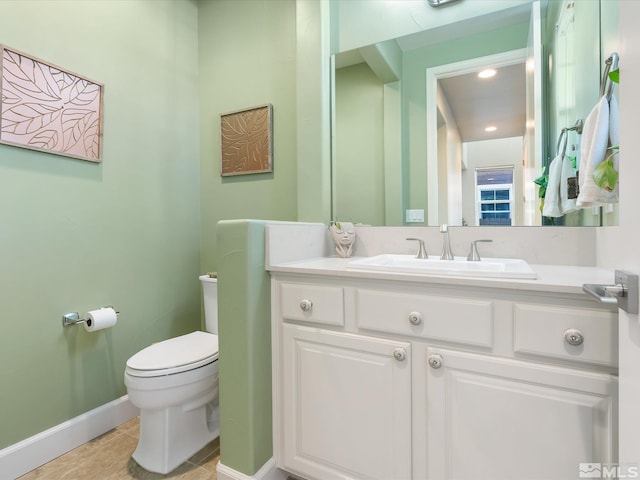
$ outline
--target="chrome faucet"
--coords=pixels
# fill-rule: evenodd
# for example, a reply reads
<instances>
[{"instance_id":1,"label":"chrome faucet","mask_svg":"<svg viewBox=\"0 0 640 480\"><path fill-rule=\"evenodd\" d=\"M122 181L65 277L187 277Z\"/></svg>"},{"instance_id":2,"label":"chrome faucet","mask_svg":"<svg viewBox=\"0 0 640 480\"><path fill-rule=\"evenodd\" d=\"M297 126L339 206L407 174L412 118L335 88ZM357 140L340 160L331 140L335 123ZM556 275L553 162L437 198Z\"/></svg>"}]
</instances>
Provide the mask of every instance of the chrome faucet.
<instances>
[{"instance_id":1,"label":"chrome faucet","mask_svg":"<svg viewBox=\"0 0 640 480\"><path fill-rule=\"evenodd\" d=\"M406 240L417 241L419 242L419 248L415 258L422 259L427 259L428 257L426 250L424 241L422 239L410 237L411 238L406 238Z\"/></svg>"},{"instance_id":2,"label":"chrome faucet","mask_svg":"<svg viewBox=\"0 0 640 480\"><path fill-rule=\"evenodd\" d=\"M480 261L481 259L478 252L477 248L476 243L481 242L485 242L489 243L493 241L492 240L486 239L482 239L480 240L472 241L470 251L467 257L468 262L469 261Z\"/></svg>"},{"instance_id":3,"label":"chrome faucet","mask_svg":"<svg viewBox=\"0 0 640 480\"><path fill-rule=\"evenodd\" d=\"M448 227L447 223L440 226L440 231L443 235L443 245L441 257L442 260L454 260L454 256L452 252L449 234Z\"/></svg>"}]
</instances>

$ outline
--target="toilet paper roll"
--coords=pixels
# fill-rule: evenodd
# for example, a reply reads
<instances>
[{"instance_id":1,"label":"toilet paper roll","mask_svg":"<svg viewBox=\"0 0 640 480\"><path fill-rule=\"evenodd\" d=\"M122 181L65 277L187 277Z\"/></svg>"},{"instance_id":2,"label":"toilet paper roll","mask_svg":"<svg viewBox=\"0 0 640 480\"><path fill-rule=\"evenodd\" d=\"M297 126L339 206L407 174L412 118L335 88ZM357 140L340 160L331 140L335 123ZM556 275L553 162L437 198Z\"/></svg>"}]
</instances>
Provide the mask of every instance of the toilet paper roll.
<instances>
[{"instance_id":1,"label":"toilet paper roll","mask_svg":"<svg viewBox=\"0 0 640 480\"><path fill-rule=\"evenodd\" d=\"M117 322L117 314L115 310L109 307L110 308L102 308L90 311L85 314L86 321L84 324L85 329L89 332L97 331L114 326Z\"/></svg>"}]
</instances>

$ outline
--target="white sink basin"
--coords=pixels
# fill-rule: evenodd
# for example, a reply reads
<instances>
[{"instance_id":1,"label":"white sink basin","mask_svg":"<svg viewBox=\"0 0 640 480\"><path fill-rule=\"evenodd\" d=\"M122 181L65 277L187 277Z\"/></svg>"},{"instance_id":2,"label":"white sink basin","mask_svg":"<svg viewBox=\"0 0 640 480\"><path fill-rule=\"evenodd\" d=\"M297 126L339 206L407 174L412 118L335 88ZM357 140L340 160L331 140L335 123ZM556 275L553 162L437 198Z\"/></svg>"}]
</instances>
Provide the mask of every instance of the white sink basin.
<instances>
[{"instance_id":1,"label":"white sink basin","mask_svg":"<svg viewBox=\"0 0 640 480\"><path fill-rule=\"evenodd\" d=\"M430 257L426 259L419 259L412 255L385 254L351 261L347 263L347 268L352 269L387 272L410 273L419 273L433 275L447 275L480 277L503 278L536 279L536 274L524 260L520 259L492 258L484 258L480 261L467 261L466 257L456 257L452 260L442 260L438 257Z\"/></svg>"}]
</instances>

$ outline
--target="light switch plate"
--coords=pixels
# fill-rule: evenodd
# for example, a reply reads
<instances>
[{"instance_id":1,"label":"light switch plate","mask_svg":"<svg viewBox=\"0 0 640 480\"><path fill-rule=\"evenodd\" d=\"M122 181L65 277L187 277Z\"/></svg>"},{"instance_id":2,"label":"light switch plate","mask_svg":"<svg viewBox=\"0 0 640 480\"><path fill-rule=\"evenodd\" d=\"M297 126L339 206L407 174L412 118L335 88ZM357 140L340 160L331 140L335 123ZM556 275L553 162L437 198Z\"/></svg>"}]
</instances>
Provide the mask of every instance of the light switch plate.
<instances>
[{"instance_id":1,"label":"light switch plate","mask_svg":"<svg viewBox=\"0 0 640 480\"><path fill-rule=\"evenodd\" d=\"M409 223L420 223L424 222L424 209L407 209L406 212L406 222Z\"/></svg>"}]
</instances>

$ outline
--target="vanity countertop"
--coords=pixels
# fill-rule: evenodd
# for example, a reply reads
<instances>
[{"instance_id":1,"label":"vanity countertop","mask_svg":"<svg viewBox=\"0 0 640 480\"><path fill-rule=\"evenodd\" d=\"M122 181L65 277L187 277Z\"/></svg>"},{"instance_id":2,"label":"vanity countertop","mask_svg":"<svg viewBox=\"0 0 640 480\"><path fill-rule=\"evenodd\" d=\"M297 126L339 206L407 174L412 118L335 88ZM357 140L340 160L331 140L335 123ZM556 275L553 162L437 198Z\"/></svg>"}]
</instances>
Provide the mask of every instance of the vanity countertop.
<instances>
[{"instance_id":1,"label":"vanity countertop","mask_svg":"<svg viewBox=\"0 0 640 480\"><path fill-rule=\"evenodd\" d=\"M364 257L353 257L348 259L333 257L321 257L291 262L275 264L267 264L266 269L271 272L353 278L406 281L419 283L507 289L512 290L564 293L573 294L585 294L582 289L582 285L586 283L601 284L612 284L614 280L614 270L593 267L562 265L530 265L537 275L537 279L488 278L447 275L437 275L385 272L358 270L351 268L347 269L347 262Z\"/></svg>"}]
</instances>

